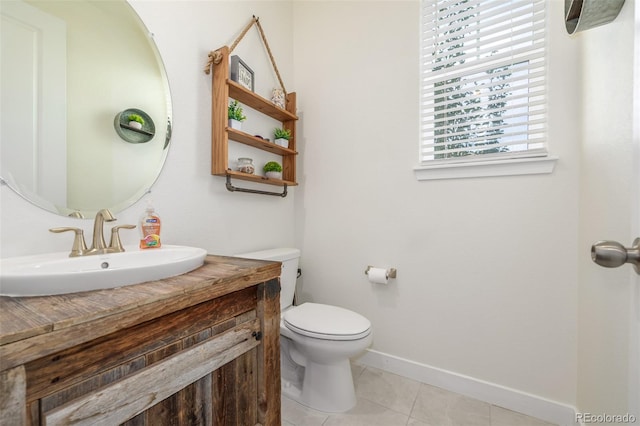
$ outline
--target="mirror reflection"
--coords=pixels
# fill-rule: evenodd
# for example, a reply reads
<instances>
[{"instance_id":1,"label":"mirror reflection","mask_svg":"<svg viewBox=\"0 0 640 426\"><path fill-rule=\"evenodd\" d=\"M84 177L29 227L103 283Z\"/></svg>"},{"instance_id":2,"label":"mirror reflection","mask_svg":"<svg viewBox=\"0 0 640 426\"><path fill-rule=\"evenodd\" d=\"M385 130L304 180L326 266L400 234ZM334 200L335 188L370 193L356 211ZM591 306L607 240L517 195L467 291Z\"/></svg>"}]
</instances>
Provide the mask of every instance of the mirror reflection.
<instances>
[{"instance_id":1,"label":"mirror reflection","mask_svg":"<svg viewBox=\"0 0 640 426\"><path fill-rule=\"evenodd\" d=\"M125 0L106 1L1 0L0 5L1 21L1 71L0 176L7 185L37 206L62 215L82 215L88 218L104 207L117 212L131 205L147 192L156 179L166 158L171 131L171 103L167 79L156 46L138 16ZM131 109L142 113L147 117L147 128L136 130L119 118ZM149 132L149 123L154 123L153 132Z\"/></svg>"}]
</instances>

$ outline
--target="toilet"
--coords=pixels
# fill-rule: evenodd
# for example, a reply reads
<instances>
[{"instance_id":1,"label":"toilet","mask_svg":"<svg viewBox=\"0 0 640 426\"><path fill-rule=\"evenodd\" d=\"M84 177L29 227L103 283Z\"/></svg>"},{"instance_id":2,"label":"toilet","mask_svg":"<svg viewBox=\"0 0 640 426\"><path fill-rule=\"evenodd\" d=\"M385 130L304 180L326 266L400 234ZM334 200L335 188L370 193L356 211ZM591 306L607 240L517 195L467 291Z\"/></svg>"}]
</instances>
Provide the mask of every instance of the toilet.
<instances>
[{"instance_id":1,"label":"toilet","mask_svg":"<svg viewBox=\"0 0 640 426\"><path fill-rule=\"evenodd\" d=\"M278 248L236 255L238 257L282 262L280 305L281 309L280 334L281 356L282 394L308 407L325 412L343 412L355 407L356 399L350 364L350 358L360 354L372 343L372 333L370 321L362 315L340 307L316 303L304 303L293 307L293 301L298 270L299 250L294 248Z\"/></svg>"}]
</instances>

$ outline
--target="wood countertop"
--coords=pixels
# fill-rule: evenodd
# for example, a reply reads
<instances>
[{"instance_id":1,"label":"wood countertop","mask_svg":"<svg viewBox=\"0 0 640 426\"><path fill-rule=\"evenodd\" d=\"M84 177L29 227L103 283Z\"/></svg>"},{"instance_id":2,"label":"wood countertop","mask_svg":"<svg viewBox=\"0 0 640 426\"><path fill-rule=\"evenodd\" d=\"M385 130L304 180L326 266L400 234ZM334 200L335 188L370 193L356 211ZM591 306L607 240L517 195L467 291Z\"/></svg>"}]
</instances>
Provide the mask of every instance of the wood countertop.
<instances>
[{"instance_id":1,"label":"wood countertop","mask_svg":"<svg viewBox=\"0 0 640 426\"><path fill-rule=\"evenodd\" d=\"M208 255L203 266L186 274L160 280L116 288L60 295L28 297L14 297L0 296L0 372L8 369L131 326L180 310L193 305L279 277L281 272L280 263L276 262Z\"/></svg>"}]
</instances>

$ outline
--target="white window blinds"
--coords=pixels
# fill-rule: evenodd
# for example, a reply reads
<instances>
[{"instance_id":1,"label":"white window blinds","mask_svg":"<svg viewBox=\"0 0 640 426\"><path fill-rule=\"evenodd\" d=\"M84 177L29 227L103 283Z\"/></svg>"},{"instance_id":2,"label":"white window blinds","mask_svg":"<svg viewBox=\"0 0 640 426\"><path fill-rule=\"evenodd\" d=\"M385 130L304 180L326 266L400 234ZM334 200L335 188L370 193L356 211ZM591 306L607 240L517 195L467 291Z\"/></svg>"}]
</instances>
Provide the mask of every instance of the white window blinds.
<instances>
[{"instance_id":1,"label":"white window blinds","mask_svg":"<svg viewBox=\"0 0 640 426\"><path fill-rule=\"evenodd\" d=\"M545 0L422 0L421 81L421 136L420 159L422 164L444 161L450 162L479 161L517 157L546 156L546 142L545 27Z\"/></svg>"}]
</instances>

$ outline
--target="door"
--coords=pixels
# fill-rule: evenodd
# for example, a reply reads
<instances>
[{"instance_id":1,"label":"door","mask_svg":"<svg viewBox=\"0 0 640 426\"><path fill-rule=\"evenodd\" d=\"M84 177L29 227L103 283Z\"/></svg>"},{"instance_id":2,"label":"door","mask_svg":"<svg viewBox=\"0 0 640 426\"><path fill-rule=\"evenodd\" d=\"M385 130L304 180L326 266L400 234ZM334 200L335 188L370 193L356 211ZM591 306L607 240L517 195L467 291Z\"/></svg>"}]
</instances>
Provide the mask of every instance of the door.
<instances>
[{"instance_id":1,"label":"door","mask_svg":"<svg viewBox=\"0 0 640 426\"><path fill-rule=\"evenodd\" d=\"M640 6L634 3L634 29L634 69L633 74L634 78L633 95L634 99L633 116L633 150L635 180L632 180L632 189L631 228L634 236L640 237L640 119L640 63ZM640 274L631 274L630 278L632 290L631 305L630 331L629 370L630 374L629 387L629 406L632 413L640 422Z\"/></svg>"},{"instance_id":2,"label":"door","mask_svg":"<svg viewBox=\"0 0 640 426\"><path fill-rule=\"evenodd\" d=\"M591 262L590 248L597 240L616 240L628 248L640 234L640 45L634 40L640 40L640 3L627 1L613 23L586 31L578 37L582 51L583 88L581 142L580 203L578 270L578 304L577 413L633 416L640 422L640 277L629 264L608 269Z\"/></svg>"},{"instance_id":3,"label":"door","mask_svg":"<svg viewBox=\"0 0 640 426\"><path fill-rule=\"evenodd\" d=\"M640 75L640 7L634 3L635 11L634 17L635 29L634 38L635 42L634 49L634 85L633 89L634 99L633 120L634 124L633 139L634 144L635 180L632 184L634 190L631 215L632 219L632 231L636 236L640 236L640 119ZM630 408L636 417L640 420L640 275L632 276L633 295L632 300L632 320L630 354Z\"/></svg>"},{"instance_id":4,"label":"door","mask_svg":"<svg viewBox=\"0 0 640 426\"><path fill-rule=\"evenodd\" d=\"M1 87L2 97L0 131L1 168L0 174L17 192L29 194L37 199L48 200L60 206L66 206L66 163L66 24L60 19L21 1L1 1L0 6L0 41Z\"/></svg>"}]
</instances>

